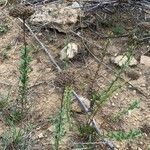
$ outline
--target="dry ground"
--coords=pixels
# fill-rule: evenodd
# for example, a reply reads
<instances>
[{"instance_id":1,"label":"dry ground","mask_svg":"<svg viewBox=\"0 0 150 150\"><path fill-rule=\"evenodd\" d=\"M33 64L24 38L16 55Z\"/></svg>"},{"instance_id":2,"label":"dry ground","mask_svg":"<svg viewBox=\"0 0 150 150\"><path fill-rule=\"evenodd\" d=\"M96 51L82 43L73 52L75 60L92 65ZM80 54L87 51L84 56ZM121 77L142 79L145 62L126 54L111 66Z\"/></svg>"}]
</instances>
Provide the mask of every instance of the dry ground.
<instances>
[{"instance_id":1,"label":"dry ground","mask_svg":"<svg viewBox=\"0 0 150 150\"><path fill-rule=\"evenodd\" d=\"M104 133L106 132L117 130L128 131L131 129L141 129L145 134L140 138L131 142L121 142L111 141L116 145L119 150L131 149L136 150L147 150L150 143L150 94L150 68L139 64L132 70L137 70L140 75L139 79L129 81L134 87L133 89L128 83L120 89L111 97L97 114L95 118L99 127ZM61 92L54 84L54 80L57 74L57 70L53 66L44 52L29 33L27 31L28 37L27 41L31 48L31 52L30 54L32 59L30 67L31 67L31 71L29 74L29 78L28 99L32 105L29 120L28 120L34 127L32 138L34 140L33 149L38 150L46 150L51 149L50 140L52 133L52 125L49 123L47 118L57 113L59 109L61 97ZM75 83L75 89L79 95L88 96L88 87L93 76L96 71L98 63L89 53L86 49L80 38L71 33L66 35L53 30L43 29L37 35L46 46L51 54L54 56L60 66L64 67L64 69L74 73ZM5 95L10 91L10 95L9 97L12 101L16 99L18 86L18 71L19 55L22 44L22 29L19 20L9 17L6 9L5 12L0 12L0 22L5 23L8 27L8 31L4 34L0 36L0 94ZM114 39L110 39L111 42L108 47L107 54L104 59L105 66L102 64L98 73L98 77L95 79L94 88L96 90L102 90L111 82L114 77L113 70L117 68L109 61L110 57L116 54L122 54L124 51L124 45L128 39L124 38ZM60 51L69 36L70 41L77 42L80 46L80 55L70 62L69 62L65 68L63 63L59 60ZM124 117L120 123L110 123L109 117L114 113L128 106L133 100L140 100L140 107ZM106 41L94 36L94 33L87 28L83 31L86 37L86 38L94 40L97 44L102 45ZM89 50L99 58L102 51L98 49L93 45L89 45ZM135 57L138 59L142 52L147 51L146 46L141 46L135 53ZM70 133L67 143L77 140L76 133ZM0 134L7 128L4 122L0 121ZM8 59L4 59L2 54L8 45L10 45L10 49L6 53ZM74 101L72 111L81 111ZM76 114L76 117L80 118L84 118L84 114ZM130 79L123 73L123 77L127 80ZM68 147L63 149L72 149Z\"/></svg>"}]
</instances>

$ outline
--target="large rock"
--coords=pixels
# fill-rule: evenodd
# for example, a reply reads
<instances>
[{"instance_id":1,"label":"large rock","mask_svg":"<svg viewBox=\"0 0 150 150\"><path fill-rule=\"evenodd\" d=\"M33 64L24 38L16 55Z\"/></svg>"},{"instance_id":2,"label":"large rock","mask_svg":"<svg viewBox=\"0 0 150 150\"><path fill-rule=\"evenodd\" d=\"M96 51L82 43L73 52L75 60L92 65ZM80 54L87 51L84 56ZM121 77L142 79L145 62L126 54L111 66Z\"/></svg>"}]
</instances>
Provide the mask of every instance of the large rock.
<instances>
[{"instance_id":1,"label":"large rock","mask_svg":"<svg viewBox=\"0 0 150 150\"><path fill-rule=\"evenodd\" d=\"M36 25L40 23L45 24L52 28L56 29L60 32L64 32L65 33L69 32L69 31L78 20L78 16L81 14L81 10L72 8L64 5L58 4L50 4L45 6L41 6L41 8L37 9L37 10L31 18L30 20L32 24Z\"/></svg>"},{"instance_id":2,"label":"large rock","mask_svg":"<svg viewBox=\"0 0 150 150\"><path fill-rule=\"evenodd\" d=\"M112 62L121 67L122 66L126 64L128 60L128 57L123 55L119 55L117 56L114 58L115 57L111 58L111 60ZM136 66L138 62L137 61L133 56L130 60L129 65L130 66Z\"/></svg>"}]
</instances>

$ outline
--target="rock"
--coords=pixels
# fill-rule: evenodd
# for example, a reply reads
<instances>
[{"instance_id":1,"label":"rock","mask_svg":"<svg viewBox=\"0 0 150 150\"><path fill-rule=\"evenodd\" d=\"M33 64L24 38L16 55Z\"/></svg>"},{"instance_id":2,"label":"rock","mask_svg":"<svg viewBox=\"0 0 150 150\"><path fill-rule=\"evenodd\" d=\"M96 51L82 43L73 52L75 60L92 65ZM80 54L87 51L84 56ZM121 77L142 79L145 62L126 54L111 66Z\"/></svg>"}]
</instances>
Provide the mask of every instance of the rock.
<instances>
[{"instance_id":1,"label":"rock","mask_svg":"<svg viewBox=\"0 0 150 150\"><path fill-rule=\"evenodd\" d=\"M49 27L58 30L59 32L63 32L66 33L70 31L70 28L71 30L73 26L78 20L78 16L80 16L81 12L82 11L78 9L74 9L61 4L49 4L45 6L41 6L41 8L37 9L33 16L31 17L30 22L35 25L41 24L39 23L45 24Z\"/></svg>"},{"instance_id":2,"label":"rock","mask_svg":"<svg viewBox=\"0 0 150 150\"><path fill-rule=\"evenodd\" d=\"M116 64L121 67L121 66L125 65L125 64L128 60L127 56L119 55L118 56L111 58L111 63L112 61L115 65ZM130 61L129 66L136 66L137 65L137 61L133 56Z\"/></svg>"},{"instance_id":3,"label":"rock","mask_svg":"<svg viewBox=\"0 0 150 150\"><path fill-rule=\"evenodd\" d=\"M40 133L38 136L39 140L40 139L44 137L43 133Z\"/></svg>"},{"instance_id":4,"label":"rock","mask_svg":"<svg viewBox=\"0 0 150 150\"><path fill-rule=\"evenodd\" d=\"M77 2L73 2L71 6L69 7L72 8L81 8L83 6L81 5Z\"/></svg>"},{"instance_id":5,"label":"rock","mask_svg":"<svg viewBox=\"0 0 150 150\"><path fill-rule=\"evenodd\" d=\"M131 80L137 80L140 76L140 75L137 71L133 70L128 70L127 69L126 74Z\"/></svg>"},{"instance_id":6,"label":"rock","mask_svg":"<svg viewBox=\"0 0 150 150\"><path fill-rule=\"evenodd\" d=\"M114 106L115 106L115 103L112 102L111 105Z\"/></svg>"},{"instance_id":7,"label":"rock","mask_svg":"<svg viewBox=\"0 0 150 150\"><path fill-rule=\"evenodd\" d=\"M141 55L140 63L146 66L150 67L150 57L143 55L142 57Z\"/></svg>"},{"instance_id":8,"label":"rock","mask_svg":"<svg viewBox=\"0 0 150 150\"><path fill-rule=\"evenodd\" d=\"M78 45L74 43L68 43L68 45L66 46L61 50L60 57L61 60L70 59L74 57L78 52Z\"/></svg>"}]
</instances>

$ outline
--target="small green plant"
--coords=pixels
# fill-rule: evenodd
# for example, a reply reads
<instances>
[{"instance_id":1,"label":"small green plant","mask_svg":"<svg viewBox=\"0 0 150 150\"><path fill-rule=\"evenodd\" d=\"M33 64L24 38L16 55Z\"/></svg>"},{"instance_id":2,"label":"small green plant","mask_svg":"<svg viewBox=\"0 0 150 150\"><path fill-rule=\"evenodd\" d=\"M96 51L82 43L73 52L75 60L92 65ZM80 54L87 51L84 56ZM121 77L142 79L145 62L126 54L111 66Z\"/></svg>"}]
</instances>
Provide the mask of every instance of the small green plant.
<instances>
[{"instance_id":1,"label":"small green plant","mask_svg":"<svg viewBox=\"0 0 150 150\"><path fill-rule=\"evenodd\" d=\"M28 79L29 67L30 57L28 56L29 54L29 50L27 46L25 46L25 47L21 49L21 57L19 69L20 75L19 81L20 79L19 90L19 98L18 102L20 102L22 110L22 112L26 109L27 99L27 91Z\"/></svg>"},{"instance_id":2,"label":"small green plant","mask_svg":"<svg viewBox=\"0 0 150 150\"><path fill-rule=\"evenodd\" d=\"M128 67L133 54L133 50L135 49L135 46L133 42L131 44L131 40L130 38L130 43L128 43L127 47L127 51L124 55L124 58L126 55L127 59L126 62L123 64L122 65L120 69L118 70L120 71L115 72L115 77L105 89L99 92L96 92L92 94L92 100L91 100L94 105L92 106L93 108L91 114L89 116L89 124L90 124L94 117L97 113L100 108L101 108L102 104L103 104L111 97L113 93L122 87L126 82L122 82L121 78L120 78L122 74L127 68Z\"/></svg>"},{"instance_id":3,"label":"small green plant","mask_svg":"<svg viewBox=\"0 0 150 150\"><path fill-rule=\"evenodd\" d=\"M8 30L8 26L3 24L1 24L0 27L0 35L1 35L5 34Z\"/></svg>"},{"instance_id":4,"label":"small green plant","mask_svg":"<svg viewBox=\"0 0 150 150\"><path fill-rule=\"evenodd\" d=\"M128 132L119 131L109 132L105 137L110 139L119 141L128 140L133 140L137 138L142 136L142 132L140 130L134 129L135 130L131 130Z\"/></svg>"},{"instance_id":5,"label":"small green plant","mask_svg":"<svg viewBox=\"0 0 150 150\"><path fill-rule=\"evenodd\" d=\"M123 27L118 25L119 26L114 27L112 30L113 34L116 35L122 35L125 31Z\"/></svg>"},{"instance_id":6,"label":"small green plant","mask_svg":"<svg viewBox=\"0 0 150 150\"><path fill-rule=\"evenodd\" d=\"M4 150L27 150L28 145L26 144L28 143L27 140L28 137L26 132L18 128L14 127L13 128L5 131L3 133L1 136L1 149Z\"/></svg>"},{"instance_id":7,"label":"small green plant","mask_svg":"<svg viewBox=\"0 0 150 150\"><path fill-rule=\"evenodd\" d=\"M53 149L55 150L59 150L59 146L62 139L66 133L66 132L68 129L70 125L70 107L72 95L72 88L70 87L66 87L64 91L64 93L63 98L61 102L61 106L60 111L57 118L55 119L57 120L50 120L53 121L54 125L54 140Z\"/></svg>"},{"instance_id":8,"label":"small green plant","mask_svg":"<svg viewBox=\"0 0 150 150\"><path fill-rule=\"evenodd\" d=\"M3 114L4 120L6 124L11 126L15 125L19 123L23 116L22 111L19 109L15 107L11 107L13 108L10 108L6 110L3 111Z\"/></svg>"},{"instance_id":9,"label":"small green plant","mask_svg":"<svg viewBox=\"0 0 150 150\"><path fill-rule=\"evenodd\" d=\"M0 111L4 111L2 110L5 109L8 105L8 96L0 95Z\"/></svg>"},{"instance_id":10,"label":"small green plant","mask_svg":"<svg viewBox=\"0 0 150 150\"><path fill-rule=\"evenodd\" d=\"M10 49L11 49L11 45L7 45L1 53L2 59L2 61L7 60L5 59L9 59L8 58L7 54Z\"/></svg>"},{"instance_id":11,"label":"small green plant","mask_svg":"<svg viewBox=\"0 0 150 150\"><path fill-rule=\"evenodd\" d=\"M78 126L78 130L80 134L80 135L82 138L86 138L90 136L90 135L94 135L96 133L94 128L88 124L79 124Z\"/></svg>"},{"instance_id":12,"label":"small green plant","mask_svg":"<svg viewBox=\"0 0 150 150\"><path fill-rule=\"evenodd\" d=\"M129 113L129 111L131 111L137 108L139 108L139 101L135 100L137 101L132 102L127 108L125 108L116 114L114 116L113 114L112 121L116 121L115 122L120 120L123 116Z\"/></svg>"}]
</instances>

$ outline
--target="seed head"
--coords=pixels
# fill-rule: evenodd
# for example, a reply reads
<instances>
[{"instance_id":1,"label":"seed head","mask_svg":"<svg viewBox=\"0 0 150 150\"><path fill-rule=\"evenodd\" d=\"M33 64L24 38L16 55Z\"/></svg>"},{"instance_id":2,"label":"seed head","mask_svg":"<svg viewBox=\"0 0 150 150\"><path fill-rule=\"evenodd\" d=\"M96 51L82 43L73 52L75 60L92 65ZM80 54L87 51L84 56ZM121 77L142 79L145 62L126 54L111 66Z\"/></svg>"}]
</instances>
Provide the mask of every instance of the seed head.
<instances>
[{"instance_id":1,"label":"seed head","mask_svg":"<svg viewBox=\"0 0 150 150\"><path fill-rule=\"evenodd\" d=\"M57 87L61 87L64 88L66 86L70 86L74 85L75 81L73 74L70 72L61 72L63 73L59 73L55 79L54 83Z\"/></svg>"},{"instance_id":2,"label":"seed head","mask_svg":"<svg viewBox=\"0 0 150 150\"><path fill-rule=\"evenodd\" d=\"M9 15L13 17L18 18L18 17L22 19L26 19L32 15L32 13L33 15L35 11L34 10L32 7L21 4L17 4L19 5L15 5L11 10L10 8Z\"/></svg>"}]
</instances>

